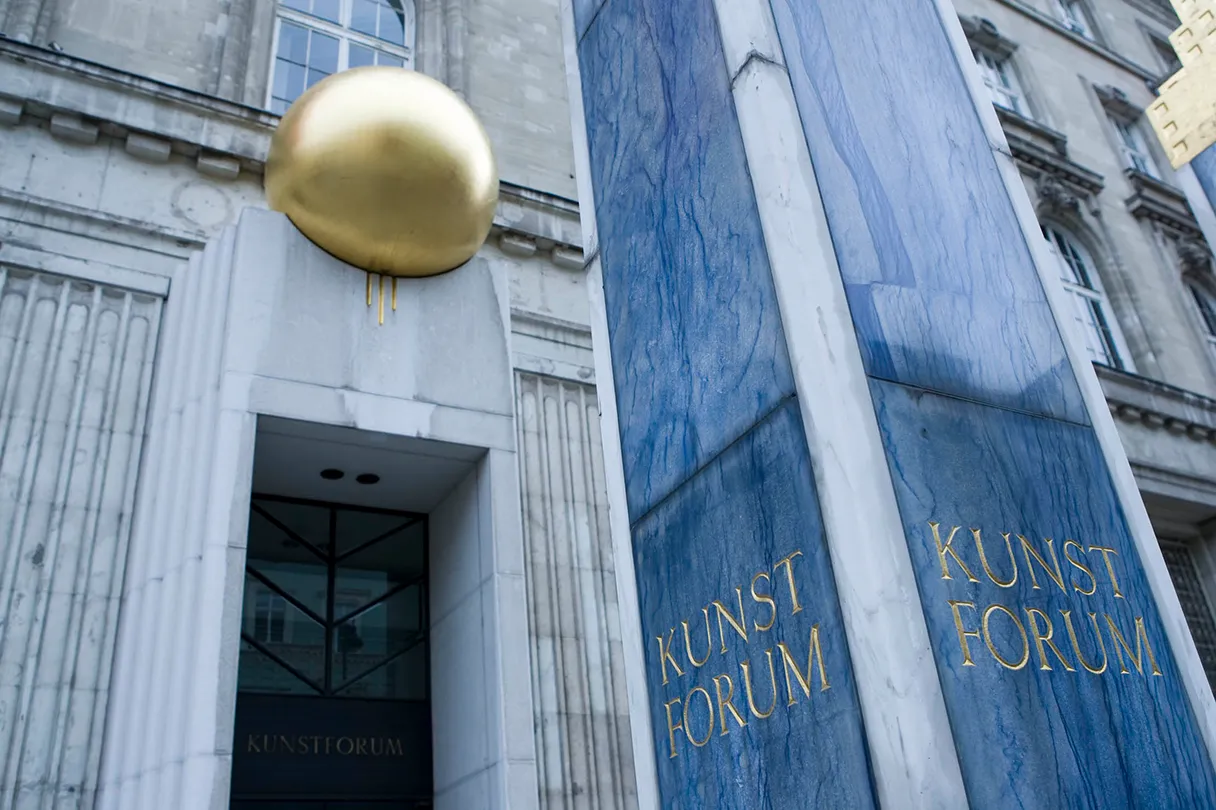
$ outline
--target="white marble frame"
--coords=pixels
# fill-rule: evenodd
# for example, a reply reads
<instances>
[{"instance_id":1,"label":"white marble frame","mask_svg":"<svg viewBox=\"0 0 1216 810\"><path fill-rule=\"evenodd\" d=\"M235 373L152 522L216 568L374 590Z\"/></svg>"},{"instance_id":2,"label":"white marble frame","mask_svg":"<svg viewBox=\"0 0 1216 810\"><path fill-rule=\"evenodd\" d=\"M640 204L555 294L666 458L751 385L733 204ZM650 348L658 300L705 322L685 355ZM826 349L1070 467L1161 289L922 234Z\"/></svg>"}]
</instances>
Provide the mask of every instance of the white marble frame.
<instances>
[{"instance_id":1,"label":"white marble frame","mask_svg":"<svg viewBox=\"0 0 1216 810\"><path fill-rule=\"evenodd\" d=\"M303 264L332 263L336 274L352 271L310 245L278 214L248 211L240 228L226 231L173 280L160 355L121 611L97 806L105 810L221 810L228 808L247 529L257 421L259 414L321 425L339 425L374 434L440 441L482 450L481 461L432 513L432 667L452 666L433 680L457 691L433 696L436 810L534 808L538 805L514 417L508 404L504 413L389 396L356 384L340 390L271 373L233 369L263 352L263 320L284 316L261 288L234 293L234 243L243 244L238 261L261 274L289 262L297 279ZM499 373L512 380L507 350L506 279L492 269L505 358ZM418 288L400 288L401 310L413 313L409 299ZM480 725L486 732L478 745L469 733Z\"/></svg>"},{"instance_id":2,"label":"white marble frame","mask_svg":"<svg viewBox=\"0 0 1216 810\"><path fill-rule=\"evenodd\" d=\"M603 288L582 94L581 71L579 67L572 0L560 0L562 34L565 59L575 167L587 270L589 313L598 397L603 458L618 597L620 625L628 701L638 805L639 810L660 810L657 766L647 687L639 600L627 505L613 371Z\"/></svg>"}]
</instances>

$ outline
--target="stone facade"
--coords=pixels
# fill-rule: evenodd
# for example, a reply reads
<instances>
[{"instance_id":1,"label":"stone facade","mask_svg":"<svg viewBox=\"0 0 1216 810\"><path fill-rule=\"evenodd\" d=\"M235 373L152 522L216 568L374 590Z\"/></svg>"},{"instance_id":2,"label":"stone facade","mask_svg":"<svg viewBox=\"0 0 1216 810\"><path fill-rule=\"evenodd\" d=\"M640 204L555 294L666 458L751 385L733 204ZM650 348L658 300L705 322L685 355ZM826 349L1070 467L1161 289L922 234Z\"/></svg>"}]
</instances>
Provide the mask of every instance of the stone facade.
<instances>
[{"instance_id":1,"label":"stone facade","mask_svg":"<svg viewBox=\"0 0 1216 810\"><path fill-rule=\"evenodd\" d=\"M1097 371L1158 536L1179 554L1167 555L1176 583L1198 579L1202 587L1186 607L1196 639L1212 635L1216 587L1207 559L1216 509L1213 485L1216 481L1216 342L1196 299L1211 296L1213 280L1211 258L1216 220L1202 194L1187 191L1195 185L1189 169L1173 172L1143 113L1161 82L1176 69L1166 37L1179 25L1168 0L1084 0L1062 4L1052 0L956 0L955 6L970 44L979 53L997 61L1018 97L1014 111L1006 96L997 103L998 116L1041 222L1067 231L1088 253L1119 361L1099 365ZM1200 649L1210 672L1216 671L1214 651ZM991 70L984 74L989 84L1000 82ZM1131 132L1133 150L1123 134Z\"/></svg>"},{"instance_id":2,"label":"stone facade","mask_svg":"<svg viewBox=\"0 0 1216 810\"><path fill-rule=\"evenodd\" d=\"M129 508L151 394L146 372L166 301L185 289L186 261L251 207L264 207L260 177L276 116L267 111L278 11L275 0L0 0L0 537L0 598L11 604L0 662L0 807L92 807L102 771L110 675L131 526ZM634 762L626 683L616 583L599 429L567 82L558 0L415 0L413 65L461 93L485 123L498 156L503 193L491 238L480 255L506 282L519 470L523 565L530 670L536 794L518 806L632 809L653 765ZM1172 71L1159 44L1177 23L1164 0L1082 0L1085 34L1065 26L1055 0L957 0L957 10L971 44L1009 62L1024 106L998 112L1032 200L1042 218L1074 233L1092 259L1122 368L1100 367L1099 374L1158 533L1174 552L1169 557L1202 654L1216 594L1216 440L1216 352L1190 287L1208 289L1216 217L1187 194L1189 177L1172 172L1140 116L1158 80ZM1113 118L1140 127L1154 172L1129 171Z\"/></svg>"},{"instance_id":3,"label":"stone facade","mask_svg":"<svg viewBox=\"0 0 1216 810\"><path fill-rule=\"evenodd\" d=\"M123 610L140 587L125 564L133 538L131 505L152 403L151 368L163 316L175 296L191 296L189 258L237 222L244 208L265 208L260 177L276 116L266 111L278 12L275 0L212 0L196 3L0 0L0 429L3 598L11 605L0 664L0 807L94 807L96 800L132 807L184 780L201 780L215 805L227 807L223 771L191 760L189 748L140 753L130 730L149 719L128 703L118 724L109 686ZM525 637L505 628L500 644L530 651L531 697L503 707L509 695L485 696L508 719L505 770L455 771L449 744L436 749L437 799L472 808L504 795L510 807L637 807L617 616L615 575L608 532L587 301L557 0L416 0L412 46L414 67L446 82L471 104L488 129L499 163L502 193L493 231L478 260L502 281L519 429L494 440L521 450L516 508L523 515L525 560L517 586L506 577L494 593L519 594ZM532 714L535 745L516 740L522 712ZM458 726L478 721L476 706L452 704ZM129 781L143 769L166 774L157 787ZM174 722L195 734L204 715L184 714ZM482 655L465 643L461 649L435 648L433 655ZM442 526L457 506L439 506L432 522ZM226 750L221 725L215 751Z\"/></svg>"}]
</instances>

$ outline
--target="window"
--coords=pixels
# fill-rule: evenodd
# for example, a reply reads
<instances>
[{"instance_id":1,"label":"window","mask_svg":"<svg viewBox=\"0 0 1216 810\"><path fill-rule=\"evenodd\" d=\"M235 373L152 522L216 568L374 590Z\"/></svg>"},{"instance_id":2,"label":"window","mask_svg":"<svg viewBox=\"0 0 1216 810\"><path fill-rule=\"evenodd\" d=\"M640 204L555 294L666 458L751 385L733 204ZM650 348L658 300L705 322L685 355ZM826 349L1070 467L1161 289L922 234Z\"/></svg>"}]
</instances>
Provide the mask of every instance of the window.
<instances>
[{"instance_id":1,"label":"window","mask_svg":"<svg viewBox=\"0 0 1216 810\"><path fill-rule=\"evenodd\" d=\"M1092 362L1117 368L1123 367L1118 351L1112 324L1105 311L1106 302L1097 280L1095 266L1087 251L1072 237L1062 230L1051 226L1043 226L1043 233L1056 260L1059 274L1068 295L1074 321L1084 341L1085 347Z\"/></svg>"},{"instance_id":2,"label":"window","mask_svg":"<svg viewBox=\"0 0 1216 810\"><path fill-rule=\"evenodd\" d=\"M255 606L253 635L256 640L265 643L282 643L284 639L286 622L286 612L287 602L282 596L267 589L262 589L257 592L255 599Z\"/></svg>"},{"instance_id":3,"label":"window","mask_svg":"<svg viewBox=\"0 0 1216 810\"><path fill-rule=\"evenodd\" d=\"M1155 178L1159 178L1159 173L1141 129L1138 123L1119 118L1111 115L1110 120L1115 130L1125 166L1129 168Z\"/></svg>"},{"instance_id":4,"label":"window","mask_svg":"<svg viewBox=\"0 0 1216 810\"><path fill-rule=\"evenodd\" d=\"M1091 25L1081 0L1055 0L1057 14L1062 23L1070 30L1088 39L1094 39Z\"/></svg>"},{"instance_id":5,"label":"window","mask_svg":"<svg viewBox=\"0 0 1216 810\"><path fill-rule=\"evenodd\" d=\"M973 54L993 102L998 106L1027 117L1029 112L1025 105L1021 88L1009 58L1000 58L986 50L975 48Z\"/></svg>"},{"instance_id":6,"label":"window","mask_svg":"<svg viewBox=\"0 0 1216 810\"><path fill-rule=\"evenodd\" d=\"M1202 663L1210 684L1216 686L1216 626L1211 609L1202 587L1198 569L1192 555L1190 544L1185 541L1160 538L1161 550Z\"/></svg>"},{"instance_id":7,"label":"window","mask_svg":"<svg viewBox=\"0 0 1216 810\"><path fill-rule=\"evenodd\" d=\"M1194 283L1188 282L1186 286L1196 306L1204 328L1206 336L1209 342L1216 346L1216 299L1205 289Z\"/></svg>"},{"instance_id":8,"label":"window","mask_svg":"<svg viewBox=\"0 0 1216 810\"><path fill-rule=\"evenodd\" d=\"M407 68L413 65L413 0L280 0L272 81L268 101L270 111L281 114L309 87L329 75L350 68L373 65L388 65Z\"/></svg>"},{"instance_id":9,"label":"window","mask_svg":"<svg viewBox=\"0 0 1216 810\"><path fill-rule=\"evenodd\" d=\"M1168 40L1161 39L1155 36L1150 36L1150 39L1160 61L1167 75L1172 75L1183 67L1175 50Z\"/></svg>"}]
</instances>

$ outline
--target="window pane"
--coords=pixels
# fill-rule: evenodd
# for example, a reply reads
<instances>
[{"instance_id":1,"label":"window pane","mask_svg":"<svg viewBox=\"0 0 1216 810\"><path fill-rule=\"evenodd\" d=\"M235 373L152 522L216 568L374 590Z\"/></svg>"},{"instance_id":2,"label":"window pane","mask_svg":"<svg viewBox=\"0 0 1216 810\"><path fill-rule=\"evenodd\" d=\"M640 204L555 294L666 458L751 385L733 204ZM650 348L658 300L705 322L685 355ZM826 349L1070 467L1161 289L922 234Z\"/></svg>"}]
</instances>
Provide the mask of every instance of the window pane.
<instances>
[{"instance_id":1,"label":"window pane","mask_svg":"<svg viewBox=\"0 0 1216 810\"><path fill-rule=\"evenodd\" d=\"M281 0L284 6L288 8L304 12L310 12L310 0Z\"/></svg>"},{"instance_id":2,"label":"window pane","mask_svg":"<svg viewBox=\"0 0 1216 810\"><path fill-rule=\"evenodd\" d=\"M311 87L331 74L324 72L313 70L309 70L308 73L307 87Z\"/></svg>"},{"instance_id":3,"label":"window pane","mask_svg":"<svg viewBox=\"0 0 1216 810\"><path fill-rule=\"evenodd\" d=\"M378 538L386 538L380 542L398 542L415 536L404 530L408 527L417 532L421 532L421 521L411 517L398 514L389 514L351 509L343 509L336 514L336 546L338 555L343 555ZM370 60L375 54L371 49L364 48ZM351 44L352 55L357 46Z\"/></svg>"},{"instance_id":4,"label":"window pane","mask_svg":"<svg viewBox=\"0 0 1216 810\"><path fill-rule=\"evenodd\" d=\"M273 95L287 104L295 100L304 91L305 75L305 69L301 66L280 60L276 60L275 91Z\"/></svg>"},{"instance_id":5,"label":"window pane","mask_svg":"<svg viewBox=\"0 0 1216 810\"><path fill-rule=\"evenodd\" d=\"M378 55L378 64L386 66L404 67L404 59L386 53L380 52Z\"/></svg>"},{"instance_id":6,"label":"window pane","mask_svg":"<svg viewBox=\"0 0 1216 810\"><path fill-rule=\"evenodd\" d=\"M270 109L272 113L279 115L285 114L290 104L289 102L282 98L272 98Z\"/></svg>"},{"instance_id":7,"label":"window pane","mask_svg":"<svg viewBox=\"0 0 1216 810\"><path fill-rule=\"evenodd\" d=\"M316 16L329 21L340 24L340 0L314 0L312 13Z\"/></svg>"},{"instance_id":8,"label":"window pane","mask_svg":"<svg viewBox=\"0 0 1216 810\"><path fill-rule=\"evenodd\" d=\"M282 21L280 28L280 36L277 56L298 64L304 64L307 56L308 40L308 29Z\"/></svg>"},{"instance_id":9,"label":"window pane","mask_svg":"<svg viewBox=\"0 0 1216 810\"><path fill-rule=\"evenodd\" d=\"M317 695L316 690L277 662L259 651L246 641L242 641L238 661L238 690L248 692Z\"/></svg>"},{"instance_id":10,"label":"window pane","mask_svg":"<svg viewBox=\"0 0 1216 810\"><path fill-rule=\"evenodd\" d=\"M404 44L405 31L403 15L395 9L385 6L381 6L380 11L379 30L378 34L380 38L398 45Z\"/></svg>"},{"instance_id":11,"label":"window pane","mask_svg":"<svg viewBox=\"0 0 1216 810\"><path fill-rule=\"evenodd\" d=\"M339 625L335 633L333 666L335 687L358 677L361 687L344 690L343 694L394 698L411 697L400 692L425 685L424 646L422 641L423 601L426 597L425 591L419 584L402 591L358 616L358 629L350 623ZM372 673L374 668L404 651L408 652Z\"/></svg>"},{"instance_id":12,"label":"window pane","mask_svg":"<svg viewBox=\"0 0 1216 810\"><path fill-rule=\"evenodd\" d=\"M379 6L372 0L352 0L352 16L350 29L373 36L377 35L377 25Z\"/></svg>"},{"instance_id":13,"label":"window pane","mask_svg":"<svg viewBox=\"0 0 1216 810\"><path fill-rule=\"evenodd\" d=\"M352 43L349 45L348 66L351 68L374 65L376 63L375 58L376 54L372 49Z\"/></svg>"},{"instance_id":14,"label":"window pane","mask_svg":"<svg viewBox=\"0 0 1216 810\"><path fill-rule=\"evenodd\" d=\"M331 37L313 31L308 64L311 69L327 74L336 73L338 64L338 39Z\"/></svg>"}]
</instances>

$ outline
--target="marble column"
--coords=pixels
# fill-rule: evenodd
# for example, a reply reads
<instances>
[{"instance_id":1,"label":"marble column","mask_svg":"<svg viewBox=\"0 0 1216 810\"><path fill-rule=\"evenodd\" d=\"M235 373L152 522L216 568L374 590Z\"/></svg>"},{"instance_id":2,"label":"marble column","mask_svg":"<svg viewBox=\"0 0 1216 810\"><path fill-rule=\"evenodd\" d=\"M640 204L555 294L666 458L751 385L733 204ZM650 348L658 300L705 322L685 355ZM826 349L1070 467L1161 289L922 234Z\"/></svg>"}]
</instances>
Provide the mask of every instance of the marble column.
<instances>
[{"instance_id":1,"label":"marble column","mask_svg":"<svg viewBox=\"0 0 1216 810\"><path fill-rule=\"evenodd\" d=\"M640 804L663 808L798 806L810 795L826 806L949 807L1195 807L1216 802L1212 763L1216 708L1096 378L1064 315L1066 305L1016 170L949 3L932 0L688 0L569 0L566 20L576 138L586 140L579 168L593 296L612 527L618 537L622 622L638 758Z\"/></svg>"},{"instance_id":2,"label":"marble column","mask_svg":"<svg viewBox=\"0 0 1216 810\"><path fill-rule=\"evenodd\" d=\"M1191 165L1193 171L1211 206L1216 209L1216 146L1212 146L1202 152L1192 160Z\"/></svg>"}]
</instances>

